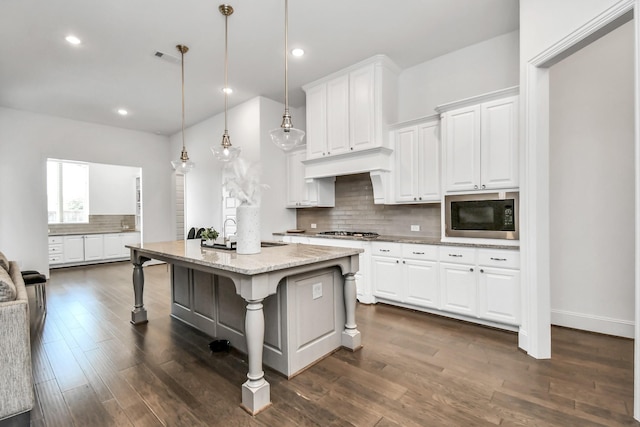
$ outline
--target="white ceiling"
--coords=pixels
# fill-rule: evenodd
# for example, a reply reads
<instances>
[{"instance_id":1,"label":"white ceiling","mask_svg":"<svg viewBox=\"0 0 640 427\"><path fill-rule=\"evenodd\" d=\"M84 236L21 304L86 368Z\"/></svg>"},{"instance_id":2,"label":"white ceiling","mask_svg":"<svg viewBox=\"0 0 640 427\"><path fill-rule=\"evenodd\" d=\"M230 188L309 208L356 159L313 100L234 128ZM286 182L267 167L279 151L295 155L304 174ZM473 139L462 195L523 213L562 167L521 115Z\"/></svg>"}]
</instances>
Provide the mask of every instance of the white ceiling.
<instances>
[{"instance_id":1,"label":"white ceiling","mask_svg":"<svg viewBox=\"0 0 640 427\"><path fill-rule=\"evenodd\" d=\"M175 45L184 44L191 48L185 56L185 97L187 126L224 111L224 98L221 91L224 81L224 18L218 11L219 2L196 0L59 0L1 0L0 8L0 105L12 108L162 134L172 134L181 128L180 64L156 58L153 53L160 51L180 58ZM302 85L376 54L385 54L404 69L451 51L518 29L519 0L290 0L289 5L289 46L305 48L305 57L289 59L290 105L304 106ZM229 101L230 108L259 94L284 103L284 0L228 0L236 11L229 18L229 85L235 90ZM83 41L79 46L71 46L63 38L72 33ZM114 112L121 107L130 111L128 116L122 117Z\"/></svg>"}]
</instances>

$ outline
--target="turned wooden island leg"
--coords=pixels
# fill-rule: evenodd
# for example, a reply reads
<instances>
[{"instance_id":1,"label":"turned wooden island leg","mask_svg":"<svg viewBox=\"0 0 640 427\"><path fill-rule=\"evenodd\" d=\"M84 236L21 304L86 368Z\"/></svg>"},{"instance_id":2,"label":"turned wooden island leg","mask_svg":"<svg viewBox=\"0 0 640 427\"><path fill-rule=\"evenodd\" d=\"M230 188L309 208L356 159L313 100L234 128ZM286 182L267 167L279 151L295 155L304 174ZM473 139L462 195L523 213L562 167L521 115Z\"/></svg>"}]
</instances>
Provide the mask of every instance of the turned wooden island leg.
<instances>
[{"instance_id":1,"label":"turned wooden island leg","mask_svg":"<svg viewBox=\"0 0 640 427\"><path fill-rule=\"evenodd\" d=\"M264 373L262 365L265 326L262 299L247 301L245 324L245 334L247 343L248 363L249 370L247 376L248 380L242 385L242 405L245 410L254 415L267 407L271 404L270 397L270 385L264 378Z\"/></svg>"},{"instance_id":2,"label":"turned wooden island leg","mask_svg":"<svg viewBox=\"0 0 640 427\"><path fill-rule=\"evenodd\" d=\"M355 311L356 311L357 292L356 287L355 277L354 273L347 273L344 277L344 286L345 318L346 322L344 331L342 333L342 338L341 345L355 351L362 347L361 340L361 335L357 328Z\"/></svg>"},{"instance_id":3,"label":"turned wooden island leg","mask_svg":"<svg viewBox=\"0 0 640 427\"><path fill-rule=\"evenodd\" d=\"M133 266L134 264L133 273L134 305L131 314L131 323L135 325L138 324L147 323L147 312L144 306L143 300L144 280L143 263L150 260L150 258L143 257L135 258L134 256Z\"/></svg>"}]
</instances>

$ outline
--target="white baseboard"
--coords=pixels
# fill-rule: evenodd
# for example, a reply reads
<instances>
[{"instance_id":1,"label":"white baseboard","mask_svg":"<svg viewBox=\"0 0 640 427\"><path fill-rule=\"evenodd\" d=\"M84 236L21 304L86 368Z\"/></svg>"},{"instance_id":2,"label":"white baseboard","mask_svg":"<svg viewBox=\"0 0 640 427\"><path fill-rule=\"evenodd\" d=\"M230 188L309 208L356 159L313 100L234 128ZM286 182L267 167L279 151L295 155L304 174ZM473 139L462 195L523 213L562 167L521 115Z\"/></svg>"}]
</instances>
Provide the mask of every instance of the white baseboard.
<instances>
[{"instance_id":1,"label":"white baseboard","mask_svg":"<svg viewBox=\"0 0 640 427\"><path fill-rule=\"evenodd\" d=\"M634 339L634 334L635 324L633 321L597 316L589 314L572 312L551 309L551 321L552 325L556 325L616 336Z\"/></svg>"}]
</instances>

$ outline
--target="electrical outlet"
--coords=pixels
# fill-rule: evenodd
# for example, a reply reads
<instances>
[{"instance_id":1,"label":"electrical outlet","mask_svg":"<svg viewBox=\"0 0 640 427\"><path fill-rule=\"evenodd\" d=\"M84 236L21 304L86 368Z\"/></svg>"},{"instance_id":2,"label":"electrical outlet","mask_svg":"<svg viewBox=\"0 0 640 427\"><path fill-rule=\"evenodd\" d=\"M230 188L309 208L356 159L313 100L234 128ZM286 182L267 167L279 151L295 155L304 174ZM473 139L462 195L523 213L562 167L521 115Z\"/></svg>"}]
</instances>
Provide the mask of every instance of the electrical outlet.
<instances>
[{"instance_id":1,"label":"electrical outlet","mask_svg":"<svg viewBox=\"0 0 640 427\"><path fill-rule=\"evenodd\" d=\"M322 297L322 283L317 283L312 285L312 297L314 300Z\"/></svg>"},{"instance_id":2,"label":"electrical outlet","mask_svg":"<svg viewBox=\"0 0 640 427\"><path fill-rule=\"evenodd\" d=\"M411 225L411 231L420 231L420 225Z\"/></svg>"},{"instance_id":3,"label":"electrical outlet","mask_svg":"<svg viewBox=\"0 0 640 427\"><path fill-rule=\"evenodd\" d=\"M312 222L311 227L312 229L316 229L317 228L317 224L313 223Z\"/></svg>"}]
</instances>

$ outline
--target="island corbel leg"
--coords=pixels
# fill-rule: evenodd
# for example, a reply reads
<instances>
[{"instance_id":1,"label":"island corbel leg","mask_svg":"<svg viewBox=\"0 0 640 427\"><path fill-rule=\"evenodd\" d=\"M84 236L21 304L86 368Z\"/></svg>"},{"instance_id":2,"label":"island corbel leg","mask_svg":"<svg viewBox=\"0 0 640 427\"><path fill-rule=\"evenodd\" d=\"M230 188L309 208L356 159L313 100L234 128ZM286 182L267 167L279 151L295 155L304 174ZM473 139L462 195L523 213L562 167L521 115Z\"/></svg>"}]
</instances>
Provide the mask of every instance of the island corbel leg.
<instances>
[{"instance_id":1,"label":"island corbel leg","mask_svg":"<svg viewBox=\"0 0 640 427\"><path fill-rule=\"evenodd\" d=\"M253 415L268 407L271 403L270 398L270 385L264 378L264 372L262 368L262 362L265 326L262 299L257 300L247 300L248 304L246 308L245 327L245 334L247 343L248 363L249 370L247 376L248 380L242 385L242 404L243 408Z\"/></svg>"},{"instance_id":2,"label":"island corbel leg","mask_svg":"<svg viewBox=\"0 0 640 427\"><path fill-rule=\"evenodd\" d=\"M149 261L150 258L140 256L140 257L133 256L133 266L134 264L133 273L134 305L131 314L131 323L135 325L149 322L147 321L147 312L144 306L143 301L144 279L143 266L144 262Z\"/></svg>"},{"instance_id":3,"label":"island corbel leg","mask_svg":"<svg viewBox=\"0 0 640 427\"><path fill-rule=\"evenodd\" d=\"M354 273L348 273L344 275L344 296L346 320L344 332L342 332L342 338L341 342L342 346L355 351L362 347L361 340L361 334L357 329L356 318L355 314L357 297L356 285Z\"/></svg>"}]
</instances>

